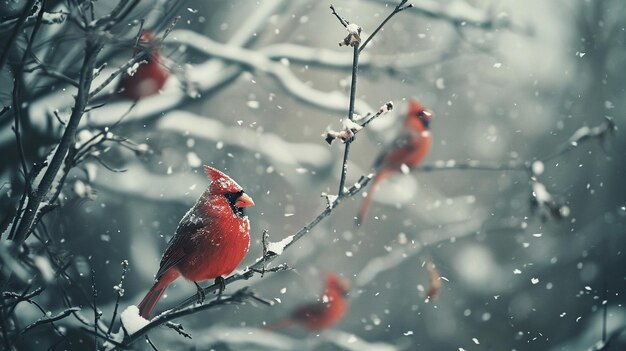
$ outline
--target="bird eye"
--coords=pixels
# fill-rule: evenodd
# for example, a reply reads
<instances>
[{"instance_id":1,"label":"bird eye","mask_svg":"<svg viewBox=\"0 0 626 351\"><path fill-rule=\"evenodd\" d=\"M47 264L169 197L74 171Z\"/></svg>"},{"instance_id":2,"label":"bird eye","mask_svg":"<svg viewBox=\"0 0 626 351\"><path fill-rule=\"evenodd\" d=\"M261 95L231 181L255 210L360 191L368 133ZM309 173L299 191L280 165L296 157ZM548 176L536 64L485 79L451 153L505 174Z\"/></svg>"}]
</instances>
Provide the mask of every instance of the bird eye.
<instances>
[{"instance_id":1,"label":"bird eye","mask_svg":"<svg viewBox=\"0 0 626 351\"><path fill-rule=\"evenodd\" d=\"M239 198L244 192L242 189L241 191L235 192L230 192L224 193L224 197L229 201L230 206L234 208L236 202Z\"/></svg>"},{"instance_id":2,"label":"bird eye","mask_svg":"<svg viewBox=\"0 0 626 351\"><path fill-rule=\"evenodd\" d=\"M433 113L429 110L425 109L427 110L424 110L417 112L417 116L420 120L425 121L429 121L432 119Z\"/></svg>"},{"instance_id":3,"label":"bird eye","mask_svg":"<svg viewBox=\"0 0 626 351\"><path fill-rule=\"evenodd\" d=\"M229 203L229 207L230 207L234 214L235 214L242 219L245 214L244 209L242 208L238 208L236 205L238 199L244 194L244 190L241 190L237 192L228 192L223 194L223 196L227 199Z\"/></svg>"}]
</instances>

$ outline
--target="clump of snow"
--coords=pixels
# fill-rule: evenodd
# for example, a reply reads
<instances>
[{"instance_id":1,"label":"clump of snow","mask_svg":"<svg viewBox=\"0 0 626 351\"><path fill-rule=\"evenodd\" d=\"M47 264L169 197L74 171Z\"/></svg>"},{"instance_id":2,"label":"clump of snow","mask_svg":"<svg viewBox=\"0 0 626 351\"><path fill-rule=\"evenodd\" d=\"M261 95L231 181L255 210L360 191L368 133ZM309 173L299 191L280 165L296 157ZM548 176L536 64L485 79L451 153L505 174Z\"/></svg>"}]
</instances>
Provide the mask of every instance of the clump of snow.
<instances>
[{"instance_id":1,"label":"clump of snow","mask_svg":"<svg viewBox=\"0 0 626 351\"><path fill-rule=\"evenodd\" d=\"M537 176L542 174L544 171L545 167L543 162L538 160L533 162L531 167L532 169L533 174Z\"/></svg>"},{"instance_id":2,"label":"clump of snow","mask_svg":"<svg viewBox=\"0 0 626 351\"><path fill-rule=\"evenodd\" d=\"M327 206L332 208L335 202L338 198L338 196L336 195L326 194L328 193L324 192L320 195L323 197L327 200Z\"/></svg>"},{"instance_id":3,"label":"clump of snow","mask_svg":"<svg viewBox=\"0 0 626 351\"><path fill-rule=\"evenodd\" d=\"M410 167L404 163L401 166L401 172L406 175L410 173Z\"/></svg>"},{"instance_id":4,"label":"clump of snow","mask_svg":"<svg viewBox=\"0 0 626 351\"><path fill-rule=\"evenodd\" d=\"M140 154L144 154L151 150L148 144L143 143L136 145L135 151Z\"/></svg>"},{"instance_id":5,"label":"clump of snow","mask_svg":"<svg viewBox=\"0 0 626 351\"><path fill-rule=\"evenodd\" d=\"M384 114L388 112L393 110L394 106L392 101L390 101L388 102L382 106L381 106L379 110L379 114Z\"/></svg>"},{"instance_id":6,"label":"clump of snow","mask_svg":"<svg viewBox=\"0 0 626 351\"><path fill-rule=\"evenodd\" d=\"M34 261L35 265L38 269L46 282L50 282L54 281L55 275L55 271L52 267L49 260L46 258L42 256L35 256Z\"/></svg>"},{"instance_id":7,"label":"clump of snow","mask_svg":"<svg viewBox=\"0 0 626 351\"><path fill-rule=\"evenodd\" d=\"M63 23L66 19L67 18L66 14L62 13L43 12L42 17L42 23L49 24L58 24Z\"/></svg>"},{"instance_id":8,"label":"clump of snow","mask_svg":"<svg viewBox=\"0 0 626 351\"><path fill-rule=\"evenodd\" d=\"M293 235L292 235L285 238L278 242L271 242L267 244L267 248L268 252L272 252L276 254L277 255L281 255L283 252L286 246L292 242L294 237Z\"/></svg>"},{"instance_id":9,"label":"clump of snow","mask_svg":"<svg viewBox=\"0 0 626 351\"><path fill-rule=\"evenodd\" d=\"M120 314L121 321L127 333L131 335L135 333L144 327L149 324L149 321L140 316L138 307L134 305L130 305Z\"/></svg>"},{"instance_id":10,"label":"clump of snow","mask_svg":"<svg viewBox=\"0 0 626 351\"><path fill-rule=\"evenodd\" d=\"M142 62L137 62L127 68L126 73L128 76L132 76L135 74L141 63Z\"/></svg>"},{"instance_id":11,"label":"clump of snow","mask_svg":"<svg viewBox=\"0 0 626 351\"><path fill-rule=\"evenodd\" d=\"M355 34L360 34L361 30L361 26L360 28L357 24L354 23L350 23L346 28L349 33L354 35Z\"/></svg>"},{"instance_id":12,"label":"clump of snow","mask_svg":"<svg viewBox=\"0 0 626 351\"><path fill-rule=\"evenodd\" d=\"M445 88L445 83L444 78L440 78L442 77L436 79L435 84L437 88L437 89L442 90L446 89Z\"/></svg>"},{"instance_id":13,"label":"clump of snow","mask_svg":"<svg viewBox=\"0 0 626 351\"><path fill-rule=\"evenodd\" d=\"M552 197L543 184L538 182L533 182L532 186L533 194L536 200L540 203L546 203L551 201Z\"/></svg>"},{"instance_id":14,"label":"clump of snow","mask_svg":"<svg viewBox=\"0 0 626 351\"><path fill-rule=\"evenodd\" d=\"M87 129L83 129L78 132L78 133L76 137L75 148L80 148L85 143L89 141L94 137L94 133L91 131Z\"/></svg>"},{"instance_id":15,"label":"clump of snow","mask_svg":"<svg viewBox=\"0 0 626 351\"><path fill-rule=\"evenodd\" d=\"M111 333L109 337L112 341L114 341L120 344L123 340L124 336L122 328L115 333ZM105 351L109 351L115 349L116 345L107 341L103 344L103 346Z\"/></svg>"},{"instance_id":16,"label":"clump of snow","mask_svg":"<svg viewBox=\"0 0 626 351\"><path fill-rule=\"evenodd\" d=\"M196 168L201 166L202 165L202 161L201 160L195 152L188 152L186 156L188 165L193 168Z\"/></svg>"},{"instance_id":17,"label":"clump of snow","mask_svg":"<svg viewBox=\"0 0 626 351\"><path fill-rule=\"evenodd\" d=\"M86 163L84 166L87 176L88 181L90 181L90 182L96 179L98 167L93 163L89 162L91 163Z\"/></svg>"},{"instance_id":18,"label":"clump of snow","mask_svg":"<svg viewBox=\"0 0 626 351\"><path fill-rule=\"evenodd\" d=\"M349 34L339 43L339 46L354 46L360 43L361 41L360 35L362 30L363 29L356 24L354 23L351 24L347 25L346 28Z\"/></svg>"},{"instance_id":19,"label":"clump of snow","mask_svg":"<svg viewBox=\"0 0 626 351\"><path fill-rule=\"evenodd\" d=\"M354 132L356 132L362 129L363 127L357 123L349 119L344 119L343 121L343 125L344 129L348 130L348 129Z\"/></svg>"},{"instance_id":20,"label":"clump of snow","mask_svg":"<svg viewBox=\"0 0 626 351\"><path fill-rule=\"evenodd\" d=\"M74 183L73 188L74 193L80 198L88 199L93 201L96 197L94 192L91 186L90 185L85 183L80 180L76 180Z\"/></svg>"}]
</instances>

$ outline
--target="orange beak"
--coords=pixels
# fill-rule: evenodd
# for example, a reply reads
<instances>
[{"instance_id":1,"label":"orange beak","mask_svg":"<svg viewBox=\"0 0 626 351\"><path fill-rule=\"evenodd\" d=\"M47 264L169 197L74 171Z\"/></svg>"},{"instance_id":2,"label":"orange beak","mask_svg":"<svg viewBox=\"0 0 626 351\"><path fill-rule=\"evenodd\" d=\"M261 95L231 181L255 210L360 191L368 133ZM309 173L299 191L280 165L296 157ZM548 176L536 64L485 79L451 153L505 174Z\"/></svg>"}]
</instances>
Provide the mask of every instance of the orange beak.
<instances>
[{"instance_id":1,"label":"orange beak","mask_svg":"<svg viewBox=\"0 0 626 351\"><path fill-rule=\"evenodd\" d=\"M244 193L237 199L235 203L235 207L240 208L245 208L250 207L255 205L254 201L251 198L251 197Z\"/></svg>"},{"instance_id":2,"label":"orange beak","mask_svg":"<svg viewBox=\"0 0 626 351\"><path fill-rule=\"evenodd\" d=\"M422 113L423 115L429 119L433 117L434 113L429 109L424 109Z\"/></svg>"}]
</instances>

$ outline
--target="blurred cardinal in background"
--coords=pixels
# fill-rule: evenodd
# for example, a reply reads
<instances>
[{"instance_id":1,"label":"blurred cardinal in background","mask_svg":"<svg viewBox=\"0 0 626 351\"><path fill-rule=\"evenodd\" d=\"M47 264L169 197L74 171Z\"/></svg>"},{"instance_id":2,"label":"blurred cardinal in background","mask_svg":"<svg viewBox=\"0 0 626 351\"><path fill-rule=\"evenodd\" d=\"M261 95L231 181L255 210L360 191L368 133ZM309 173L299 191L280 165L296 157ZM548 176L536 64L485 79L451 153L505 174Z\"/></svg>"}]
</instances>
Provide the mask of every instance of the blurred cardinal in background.
<instances>
[{"instance_id":1,"label":"blurred cardinal in background","mask_svg":"<svg viewBox=\"0 0 626 351\"><path fill-rule=\"evenodd\" d=\"M235 181L223 173L208 166L203 167L211 182L209 188L204 192L193 207L188 211L179 224L162 258L155 282L138 306L142 317L148 319L168 285L180 276L195 283L200 294L203 294L196 282L212 279L223 285L223 275L228 275L237 267L247 253L250 242L250 225L243 209L255 205L252 200Z\"/></svg>"},{"instance_id":2,"label":"blurred cardinal in background","mask_svg":"<svg viewBox=\"0 0 626 351\"><path fill-rule=\"evenodd\" d=\"M326 277L326 284L321 301L316 302L304 305L293 311L289 317L269 325L266 329L271 330L276 330L285 328L293 324L299 324L310 330L320 330L328 328L334 325L340 321L346 313L348 307L347 298L348 288L348 283L340 277L332 273L328 273Z\"/></svg>"},{"instance_id":3,"label":"blurred cardinal in background","mask_svg":"<svg viewBox=\"0 0 626 351\"><path fill-rule=\"evenodd\" d=\"M120 96L136 101L148 96L156 94L164 85L169 76L169 72L162 62L159 49L154 40L153 35L150 31L143 31L138 42L138 47L136 47L133 55L135 56L141 53L142 51L146 53L146 57L143 59L144 63L140 64L132 75L125 73L123 74L116 90Z\"/></svg>"},{"instance_id":4,"label":"blurred cardinal in background","mask_svg":"<svg viewBox=\"0 0 626 351\"><path fill-rule=\"evenodd\" d=\"M365 219L375 191L381 182L390 176L406 167L407 170L414 168L425 158L431 149L432 139L431 133L429 127L431 120L434 115L432 111L426 108L418 102L412 99L409 102L409 107L402 132L397 136L393 142L382 151L376 160L373 167L376 173L375 177L369 190L358 213L356 221L358 225L362 224Z\"/></svg>"}]
</instances>

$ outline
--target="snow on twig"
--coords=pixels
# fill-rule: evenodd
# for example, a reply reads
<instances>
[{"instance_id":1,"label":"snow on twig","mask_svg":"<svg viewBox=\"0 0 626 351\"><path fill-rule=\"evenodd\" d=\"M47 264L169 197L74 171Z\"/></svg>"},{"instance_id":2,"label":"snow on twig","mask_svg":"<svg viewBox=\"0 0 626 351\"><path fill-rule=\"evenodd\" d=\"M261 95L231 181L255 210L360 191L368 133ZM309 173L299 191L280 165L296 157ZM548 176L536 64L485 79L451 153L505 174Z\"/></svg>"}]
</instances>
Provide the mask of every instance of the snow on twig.
<instances>
[{"instance_id":1,"label":"snow on twig","mask_svg":"<svg viewBox=\"0 0 626 351\"><path fill-rule=\"evenodd\" d=\"M325 140L330 146L335 139L340 139L344 144L350 141L350 142L354 140L355 135L371 122L375 119L393 110L394 104L390 101L380 107L376 113L370 116L370 115L354 117L354 120L348 119L343 119L343 129L340 131L336 131L328 129L323 136ZM359 124L360 120L366 120Z\"/></svg>"}]
</instances>

